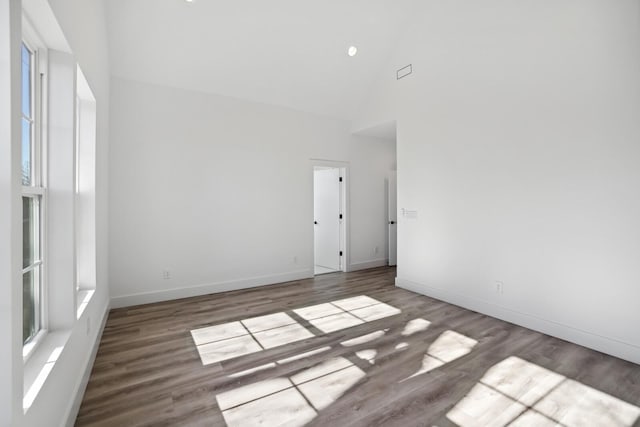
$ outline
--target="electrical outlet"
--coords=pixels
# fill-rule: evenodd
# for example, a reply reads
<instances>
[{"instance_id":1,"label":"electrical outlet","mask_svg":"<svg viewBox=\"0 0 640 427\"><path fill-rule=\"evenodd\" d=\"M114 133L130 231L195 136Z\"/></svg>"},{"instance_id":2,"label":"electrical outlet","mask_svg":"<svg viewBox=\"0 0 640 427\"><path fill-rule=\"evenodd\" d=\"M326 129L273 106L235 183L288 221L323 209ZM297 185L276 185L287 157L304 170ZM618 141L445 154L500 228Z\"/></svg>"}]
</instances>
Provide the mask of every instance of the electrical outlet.
<instances>
[{"instance_id":1,"label":"electrical outlet","mask_svg":"<svg viewBox=\"0 0 640 427\"><path fill-rule=\"evenodd\" d=\"M296 256L293 257L293 262L294 264L298 264L298 257Z\"/></svg>"},{"instance_id":2,"label":"electrical outlet","mask_svg":"<svg viewBox=\"0 0 640 427\"><path fill-rule=\"evenodd\" d=\"M504 283L500 281L496 281L495 284L495 293L499 294L503 294L504 292Z\"/></svg>"},{"instance_id":3,"label":"electrical outlet","mask_svg":"<svg viewBox=\"0 0 640 427\"><path fill-rule=\"evenodd\" d=\"M375 246L374 250L374 254L378 254L379 252L379 247L377 246Z\"/></svg>"},{"instance_id":4,"label":"electrical outlet","mask_svg":"<svg viewBox=\"0 0 640 427\"><path fill-rule=\"evenodd\" d=\"M171 275L170 271L166 270L163 270L162 272L162 276L164 280L168 280L171 279Z\"/></svg>"}]
</instances>

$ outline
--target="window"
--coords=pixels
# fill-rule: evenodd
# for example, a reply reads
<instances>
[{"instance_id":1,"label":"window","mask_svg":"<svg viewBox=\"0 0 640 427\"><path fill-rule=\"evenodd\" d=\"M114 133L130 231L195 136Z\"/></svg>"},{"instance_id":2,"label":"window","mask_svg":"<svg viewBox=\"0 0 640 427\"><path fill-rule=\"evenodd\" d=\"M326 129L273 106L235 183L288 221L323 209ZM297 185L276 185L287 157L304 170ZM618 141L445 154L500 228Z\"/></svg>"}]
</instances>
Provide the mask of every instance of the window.
<instances>
[{"instance_id":1,"label":"window","mask_svg":"<svg viewBox=\"0 0 640 427\"><path fill-rule=\"evenodd\" d=\"M83 312L94 292L96 280L95 223L95 157L96 135L96 101L88 82L79 66L76 66L76 92L75 131L76 137L74 150L75 156L75 227L76 293L76 312L79 319Z\"/></svg>"},{"instance_id":2,"label":"window","mask_svg":"<svg viewBox=\"0 0 640 427\"><path fill-rule=\"evenodd\" d=\"M96 288L95 211L95 181L96 101L72 53L67 50L50 49L41 34L23 9L22 21L23 41L20 47L21 63L21 103L19 107L21 140L20 178L21 184L23 231L22 265L23 313L23 409L25 413L31 408L73 332L79 330L88 335L93 332L89 315L81 322L83 311L91 305L91 297ZM37 22L45 23L47 30L45 34L56 34L57 22L40 17Z\"/></svg>"},{"instance_id":3,"label":"window","mask_svg":"<svg viewBox=\"0 0 640 427\"><path fill-rule=\"evenodd\" d=\"M43 258L43 209L45 193L43 183L42 165L38 113L39 115L39 76L37 72L37 52L24 42L21 48L21 106L22 146L21 150L22 180L23 256L23 343L28 344L42 328Z\"/></svg>"}]
</instances>

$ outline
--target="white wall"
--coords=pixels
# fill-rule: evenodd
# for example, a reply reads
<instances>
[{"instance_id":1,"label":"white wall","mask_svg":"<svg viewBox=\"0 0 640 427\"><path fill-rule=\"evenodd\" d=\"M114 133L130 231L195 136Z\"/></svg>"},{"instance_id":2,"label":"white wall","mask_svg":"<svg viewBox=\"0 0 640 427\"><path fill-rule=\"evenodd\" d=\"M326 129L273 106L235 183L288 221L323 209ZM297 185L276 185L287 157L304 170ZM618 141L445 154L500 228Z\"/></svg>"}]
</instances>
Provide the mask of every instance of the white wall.
<instances>
[{"instance_id":1,"label":"white wall","mask_svg":"<svg viewBox=\"0 0 640 427\"><path fill-rule=\"evenodd\" d=\"M446 0L425 3L387 70L391 71L372 96L372 105L360 119L359 125L391 118L398 119L398 207L419 211L416 219L399 218L398 284L437 297L577 342L640 363L640 310L636 309L640 296L640 104L640 3L636 0L487 1L480 3ZM396 82L394 70L413 62L414 74ZM495 281L504 282L504 294L494 292ZM393 109L374 104L390 100Z\"/></svg>"},{"instance_id":2,"label":"white wall","mask_svg":"<svg viewBox=\"0 0 640 427\"><path fill-rule=\"evenodd\" d=\"M21 232L20 167L20 55L19 51L21 2L12 0L0 0L0 404L0 426L8 426L21 419L22 375L22 299L20 287L13 285L21 283Z\"/></svg>"},{"instance_id":3,"label":"white wall","mask_svg":"<svg viewBox=\"0 0 640 427\"><path fill-rule=\"evenodd\" d=\"M110 281L114 305L126 305L288 280L311 276L313 268L312 250L313 246L312 158L350 162L351 192L351 263L384 262L386 220L384 192L385 175L395 165L395 146L391 143L373 138L351 136L346 122L272 106L113 78L111 84L111 104ZM171 279L163 279L164 270L170 271ZM376 245L381 252L374 255Z\"/></svg>"}]
</instances>

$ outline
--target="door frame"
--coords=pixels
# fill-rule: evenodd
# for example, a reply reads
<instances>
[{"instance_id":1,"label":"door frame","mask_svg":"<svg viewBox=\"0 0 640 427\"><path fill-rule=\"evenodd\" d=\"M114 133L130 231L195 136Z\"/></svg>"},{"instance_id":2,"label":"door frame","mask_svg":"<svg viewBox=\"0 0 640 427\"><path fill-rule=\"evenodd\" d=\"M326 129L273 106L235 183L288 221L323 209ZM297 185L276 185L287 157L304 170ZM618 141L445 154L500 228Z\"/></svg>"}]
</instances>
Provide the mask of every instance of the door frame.
<instances>
[{"instance_id":1,"label":"door frame","mask_svg":"<svg viewBox=\"0 0 640 427\"><path fill-rule=\"evenodd\" d=\"M311 242L310 249L312 264L312 271L315 267L315 230L313 222L314 220L314 167L327 167L340 169L342 180L340 202L343 217L340 229L340 249L343 253L340 263L340 271L346 272L350 272L350 193L349 188L350 180L349 178L350 166L349 162L320 159L310 159L310 168L309 166L311 192L310 203L310 208L311 216L309 222L311 229Z\"/></svg>"},{"instance_id":2,"label":"door frame","mask_svg":"<svg viewBox=\"0 0 640 427\"><path fill-rule=\"evenodd\" d=\"M386 179L387 185L387 192L386 196L387 202L387 262L388 266L397 266L398 219L397 196L397 170L390 170ZM395 211L392 216L392 210L390 209L391 201L391 192L392 188L395 195ZM391 237L391 229L392 225L390 221L394 221L395 231L395 240L393 243ZM392 243L395 250L395 257L394 262L392 265Z\"/></svg>"}]
</instances>

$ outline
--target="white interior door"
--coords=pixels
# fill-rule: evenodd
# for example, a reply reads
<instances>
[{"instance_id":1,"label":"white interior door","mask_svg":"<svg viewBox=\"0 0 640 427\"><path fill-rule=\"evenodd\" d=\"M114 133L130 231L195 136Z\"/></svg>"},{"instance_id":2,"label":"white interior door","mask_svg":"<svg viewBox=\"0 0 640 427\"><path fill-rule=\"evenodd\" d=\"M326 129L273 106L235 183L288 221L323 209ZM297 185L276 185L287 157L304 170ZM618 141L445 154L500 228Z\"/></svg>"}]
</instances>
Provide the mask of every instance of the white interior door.
<instances>
[{"instance_id":1,"label":"white interior door","mask_svg":"<svg viewBox=\"0 0 640 427\"><path fill-rule=\"evenodd\" d=\"M389 249L388 264L394 267L397 263L397 193L396 172L394 171L390 173L388 181L388 233Z\"/></svg>"},{"instance_id":2,"label":"white interior door","mask_svg":"<svg viewBox=\"0 0 640 427\"><path fill-rule=\"evenodd\" d=\"M340 222L339 218L340 212L340 170L336 168L330 169L314 169L314 229L315 265L334 270L340 270Z\"/></svg>"}]
</instances>

